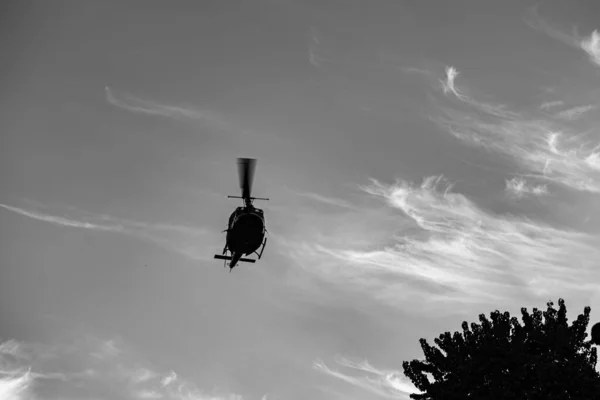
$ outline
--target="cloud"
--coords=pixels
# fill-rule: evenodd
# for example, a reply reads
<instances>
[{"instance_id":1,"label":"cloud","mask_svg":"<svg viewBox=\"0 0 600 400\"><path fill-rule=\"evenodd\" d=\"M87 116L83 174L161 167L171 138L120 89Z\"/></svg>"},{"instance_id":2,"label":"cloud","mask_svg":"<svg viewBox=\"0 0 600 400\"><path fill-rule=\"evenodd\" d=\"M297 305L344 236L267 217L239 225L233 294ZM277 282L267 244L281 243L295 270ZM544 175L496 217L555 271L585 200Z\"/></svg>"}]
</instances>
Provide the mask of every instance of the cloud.
<instances>
[{"instance_id":1,"label":"cloud","mask_svg":"<svg viewBox=\"0 0 600 400\"><path fill-rule=\"evenodd\" d=\"M6 372L4 371L0 372L0 398L7 400L28 400L32 399L31 391L33 380L29 370L24 372L14 371Z\"/></svg>"},{"instance_id":2,"label":"cloud","mask_svg":"<svg viewBox=\"0 0 600 400\"><path fill-rule=\"evenodd\" d=\"M513 196L520 198L524 196L529 194L537 196L542 196L548 194L547 185L529 185L525 179L519 178L513 178L510 180L506 180L506 191Z\"/></svg>"},{"instance_id":3,"label":"cloud","mask_svg":"<svg viewBox=\"0 0 600 400\"><path fill-rule=\"evenodd\" d=\"M162 379L161 383L164 387L168 386L177 380L177 374L173 371L172 370L169 374Z\"/></svg>"},{"instance_id":4,"label":"cloud","mask_svg":"<svg viewBox=\"0 0 600 400\"><path fill-rule=\"evenodd\" d=\"M466 97L456 88L454 83L455 79L459 74L459 72L453 66L449 66L445 68L446 74L446 80L439 80L442 84L444 93L446 94L451 93L455 95L458 99L464 100Z\"/></svg>"},{"instance_id":5,"label":"cloud","mask_svg":"<svg viewBox=\"0 0 600 400\"><path fill-rule=\"evenodd\" d=\"M342 208L355 208L352 204L346 200L334 197L326 196L312 192L308 192L292 191L293 195L301 196L310 199L319 203L330 205Z\"/></svg>"},{"instance_id":6,"label":"cloud","mask_svg":"<svg viewBox=\"0 0 600 400\"><path fill-rule=\"evenodd\" d=\"M439 81L442 85L443 93L446 94L452 93L462 104L466 104L487 114L498 117L507 118L514 118L517 114L507 109L506 105L500 104L494 104L476 101L468 92L464 86L465 85L458 86L455 81L460 72L454 66L445 66L445 79Z\"/></svg>"},{"instance_id":7,"label":"cloud","mask_svg":"<svg viewBox=\"0 0 600 400\"><path fill-rule=\"evenodd\" d=\"M135 393L135 397L139 399L160 399L164 397L163 394L160 393L156 391L150 390L142 390Z\"/></svg>"},{"instance_id":8,"label":"cloud","mask_svg":"<svg viewBox=\"0 0 600 400\"><path fill-rule=\"evenodd\" d=\"M562 119L573 120L579 117L585 113L589 111L597 108L596 106L592 105L588 105L584 106L580 106L571 108L560 112L556 114L557 117Z\"/></svg>"},{"instance_id":9,"label":"cloud","mask_svg":"<svg viewBox=\"0 0 600 400\"><path fill-rule=\"evenodd\" d=\"M105 360L110 359L116 357L121 354L121 350L116 346L115 340L109 340L102 343L99 349L95 352L91 354L91 356L101 360Z\"/></svg>"},{"instance_id":10,"label":"cloud","mask_svg":"<svg viewBox=\"0 0 600 400\"><path fill-rule=\"evenodd\" d=\"M3 204L0 204L0 207L18 214L24 216L41 221L48 222L56 225L86 229L103 231L124 232L125 228L120 225L105 225L73 220L68 218L44 214L24 209Z\"/></svg>"},{"instance_id":11,"label":"cloud","mask_svg":"<svg viewBox=\"0 0 600 400\"><path fill-rule=\"evenodd\" d=\"M525 22L532 28L544 33L557 40L572 47L579 48L586 52L592 62L598 66L600 66L600 34L596 29L587 37L580 37L573 28L573 33L569 34L564 32L548 23L539 13L538 9L540 5L539 3L531 8L527 14L524 17Z\"/></svg>"},{"instance_id":12,"label":"cloud","mask_svg":"<svg viewBox=\"0 0 600 400\"><path fill-rule=\"evenodd\" d=\"M8 205L0 204L0 208L7 210L26 217L64 227L86 229L107 232L121 233L154 243L162 247L195 260L204 260L208 257L198 247L198 243L206 242L207 228L182 225L144 222L112 217L107 215L99 215L82 212L80 218L69 218Z\"/></svg>"},{"instance_id":13,"label":"cloud","mask_svg":"<svg viewBox=\"0 0 600 400\"><path fill-rule=\"evenodd\" d=\"M543 110L546 110L555 107L559 106L564 105L564 102L562 101L549 101L551 102L546 102L541 105L540 106L539 108Z\"/></svg>"},{"instance_id":14,"label":"cloud","mask_svg":"<svg viewBox=\"0 0 600 400\"><path fill-rule=\"evenodd\" d=\"M180 377L173 372L165 374L146 366L140 366L132 350L122 342L117 345L115 340L100 340L89 335L75 339L74 343L55 346L45 346L11 340L0 343L0 399L17 400L45 399L51 389L54 398L75 398L83 396L87 398L91 395L101 398L191 400L242 400L242 396L234 393L201 390L195 384ZM15 343L20 350L14 357Z\"/></svg>"},{"instance_id":15,"label":"cloud","mask_svg":"<svg viewBox=\"0 0 600 400\"><path fill-rule=\"evenodd\" d=\"M107 86L105 89L105 95L107 102L116 107L132 112L160 116L177 119L210 119L208 113L191 108L166 105L137 97L127 93L117 92Z\"/></svg>"},{"instance_id":16,"label":"cloud","mask_svg":"<svg viewBox=\"0 0 600 400\"><path fill-rule=\"evenodd\" d=\"M200 110L194 107L186 107L161 104L153 101L144 99L124 92L118 92L108 87L105 87L105 97L107 102L112 105L121 109L131 112L141 114L165 117L181 121L197 121L208 124L217 129L230 133L254 136L263 136L264 132L257 133L256 131L248 129L242 124L237 123L233 121L227 116L211 110L204 109ZM280 137L273 135L269 135L270 138L275 138L280 139Z\"/></svg>"},{"instance_id":17,"label":"cloud","mask_svg":"<svg viewBox=\"0 0 600 400\"><path fill-rule=\"evenodd\" d=\"M145 368L139 368L134 371L134 372L132 376L132 381L136 383L140 383L148 381L157 377L157 375L153 372Z\"/></svg>"},{"instance_id":18,"label":"cloud","mask_svg":"<svg viewBox=\"0 0 600 400\"><path fill-rule=\"evenodd\" d=\"M394 370L382 370L372 367L366 360L362 362L354 362L342 357L336 357L336 361L340 366L362 372L367 374L362 376L354 376L337 371L330 368L321 360L314 361L313 366L316 370L374 394L384 398L399 399L409 399L409 394L416 393L420 393L403 375L400 371Z\"/></svg>"},{"instance_id":19,"label":"cloud","mask_svg":"<svg viewBox=\"0 0 600 400\"><path fill-rule=\"evenodd\" d=\"M21 350L22 350L20 344L15 340L8 340L1 343L0 344L0 354L4 356L8 355L17 358L19 358L22 353Z\"/></svg>"},{"instance_id":20,"label":"cloud","mask_svg":"<svg viewBox=\"0 0 600 400\"><path fill-rule=\"evenodd\" d=\"M599 66L600 66L600 33L596 30L594 30L589 37L583 39L580 43L581 48L590 56L590 60Z\"/></svg>"},{"instance_id":21,"label":"cloud","mask_svg":"<svg viewBox=\"0 0 600 400\"><path fill-rule=\"evenodd\" d=\"M482 209L466 196L452 191L452 186L443 176L429 176L419 186L403 180L388 184L373 180L361 189L375 200L383 201L389 211L382 210L371 204L365 205L362 215L349 212L336 218L321 215L298 229L297 236L288 236L279 246L286 249L289 257L315 276L344 290L362 293L383 304L409 312L440 314L459 311L469 305L495 304L499 301L518 298L522 299L568 291L586 293L595 291L594 284L600 277L595 263L600 255L595 236L556 227L519 216L498 214ZM389 223L360 227L361 223L389 219ZM334 224L340 237L326 229Z\"/></svg>"},{"instance_id":22,"label":"cloud","mask_svg":"<svg viewBox=\"0 0 600 400\"><path fill-rule=\"evenodd\" d=\"M325 31L312 26L308 33L307 55L309 63L314 67L320 69L327 66L334 67L343 75L345 71L361 69L379 69L384 65L378 60L379 56L372 47L364 47L358 40L348 41L346 35L340 35L341 32ZM353 34L355 35L359 34L355 28Z\"/></svg>"},{"instance_id":23,"label":"cloud","mask_svg":"<svg viewBox=\"0 0 600 400\"><path fill-rule=\"evenodd\" d=\"M32 400L38 398L33 394L36 378L44 378L44 375L33 372L30 366L27 364L30 358L28 353L29 349L21 343L15 340L7 340L1 341L0 337L0 399L13 400Z\"/></svg>"},{"instance_id":24,"label":"cloud","mask_svg":"<svg viewBox=\"0 0 600 400\"><path fill-rule=\"evenodd\" d=\"M512 112L505 105L479 101L472 97L461 94L461 99L469 108L460 108L449 105L439 106L439 112L430 118L450 134L468 144L501 154L514 160L523 168L528 170L526 175L560 184L576 190L600 193L600 141L596 138L596 144L584 141L585 135L570 127L531 112ZM587 106L570 109L562 113L564 118L572 118L587 110ZM453 90L459 90L453 82Z\"/></svg>"},{"instance_id":25,"label":"cloud","mask_svg":"<svg viewBox=\"0 0 600 400\"><path fill-rule=\"evenodd\" d=\"M308 59L311 65L318 68L327 63L331 61L330 59L323 54L323 39L321 34L316 27L310 27L310 42L308 46Z\"/></svg>"},{"instance_id":26,"label":"cloud","mask_svg":"<svg viewBox=\"0 0 600 400\"><path fill-rule=\"evenodd\" d=\"M543 18L541 16L538 10L540 5L539 3L530 8L528 12L523 17L526 24L535 30L537 30L565 44L572 46L578 46L577 40L574 37L574 35L567 34L560 30L554 27Z\"/></svg>"}]
</instances>

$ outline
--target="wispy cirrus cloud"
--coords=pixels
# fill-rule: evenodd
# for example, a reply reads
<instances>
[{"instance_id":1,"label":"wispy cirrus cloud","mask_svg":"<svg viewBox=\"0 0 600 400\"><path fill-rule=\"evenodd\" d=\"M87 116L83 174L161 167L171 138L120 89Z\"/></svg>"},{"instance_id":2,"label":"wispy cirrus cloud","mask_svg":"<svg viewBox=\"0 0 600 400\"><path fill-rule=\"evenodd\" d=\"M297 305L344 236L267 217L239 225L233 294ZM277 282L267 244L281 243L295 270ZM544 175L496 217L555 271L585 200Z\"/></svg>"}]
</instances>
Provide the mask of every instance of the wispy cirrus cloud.
<instances>
[{"instance_id":1,"label":"wispy cirrus cloud","mask_svg":"<svg viewBox=\"0 0 600 400\"><path fill-rule=\"evenodd\" d=\"M366 47L356 40L348 40L348 35L340 35L343 31L338 30L334 31L329 31L312 26L309 31L308 37L307 54L309 63L314 67L320 69L327 67L334 67L343 75L345 71L361 69L376 69L380 70L386 64L390 67L389 62L386 63L381 54L375 51L372 46ZM355 25L352 30L352 35L360 35ZM397 65L392 67L397 70Z\"/></svg>"},{"instance_id":2,"label":"wispy cirrus cloud","mask_svg":"<svg viewBox=\"0 0 600 400\"><path fill-rule=\"evenodd\" d=\"M11 371L4 371L0 372L0 398L10 400L25 400L36 399L31 394L31 389L34 378L30 375L30 370L24 371L18 369Z\"/></svg>"},{"instance_id":3,"label":"wispy cirrus cloud","mask_svg":"<svg viewBox=\"0 0 600 400\"><path fill-rule=\"evenodd\" d=\"M586 105L584 106L579 106L564 110L556 114L557 117L563 119L572 120L576 119L585 113L592 110L596 109L597 107L593 105Z\"/></svg>"},{"instance_id":4,"label":"wispy cirrus cloud","mask_svg":"<svg viewBox=\"0 0 600 400\"><path fill-rule=\"evenodd\" d=\"M589 37L583 38L580 43L581 48L589 55L591 61L600 66L600 33L596 30L594 30Z\"/></svg>"},{"instance_id":5,"label":"wispy cirrus cloud","mask_svg":"<svg viewBox=\"0 0 600 400\"><path fill-rule=\"evenodd\" d=\"M317 68L321 67L325 63L330 61L323 53L322 47L321 34L316 27L310 27L310 41L308 47L308 59L311 65Z\"/></svg>"},{"instance_id":6,"label":"wispy cirrus cloud","mask_svg":"<svg viewBox=\"0 0 600 400\"><path fill-rule=\"evenodd\" d=\"M145 99L123 92L116 91L107 86L105 89L105 95L107 102L116 107L132 112L160 116L177 119L196 119L200 120L205 119L210 120L210 115L206 112L189 107L167 105Z\"/></svg>"},{"instance_id":7,"label":"wispy cirrus cloud","mask_svg":"<svg viewBox=\"0 0 600 400\"><path fill-rule=\"evenodd\" d=\"M456 80L460 73L454 66L445 66L445 78L438 81L442 84L443 92L445 95L452 94L464 104L466 104L487 114L498 117L510 118L514 118L517 114L511 111L504 104L494 104L476 101L468 92L464 86L457 85Z\"/></svg>"},{"instance_id":8,"label":"wispy cirrus cloud","mask_svg":"<svg viewBox=\"0 0 600 400\"><path fill-rule=\"evenodd\" d=\"M174 371L163 373L140 365L132 351L121 341L118 345L115 340L102 340L86 335L69 344L50 346L38 345L10 340L0 343L0 398L13 400L47 399L49 393L58 398L74 398L91 395L100 398L127 399L207 400L242 400L242 396L234 393L203 391L191 382L181 378ZM97 357L98 353L106 356Z\"/></svg>"},{"instance_id":9,"label":"wispy cirrus cloud","mask_svg":"<svg viewBox=\"0 0 600 400\"><path fill-rule=\"evenodd\" d=\"M318 193L302 191L290 190L294 195L299 196L315 201L315 202L343 208L355 208L349 201L337 197L327 196Z\"/></svg>"},{"instance_id":10,"label":"wispy cirrus cloud","mask_svg":"<svg viewBox=\"0 0 600 400\"><path fill-rule=\"evenodd\" d=\"M336 357L335 361L338 365L365 374L361 376L346 374L330 368L321 360L314 361L313 368L325 374L343 381L353 386L384 398L399 399L409 399L409 394L416 393L420 393L403 375L400 371L394 370L381 370L376 368L369 364L366 360L361 362L355 362L343 357Z\"/></svg>"},{"instance_id":11,"label":"wispy cirrus cloud","mask_svg":"<svg viewBox=\"0 0 600 400\"><path fill-rule=\"evenodd\" d=\"M35 211L25 209L3 204L0 204L0 207L23 216L61 226L78 228L102 231L125 232L125 228L121 225L107 225L75 220L59 216L45 214Z\"/></svg>"},{"instance_id":12,"label":"wispy cirrus cloud","mask_svg":"<svg viewBox=\"0 0 600 400\"><path fill-rule=\"evenodd\" d=\"M140 114L151 115L174 119L180 121L196 121L204 123L217 129L232 133L238 133L256 136L257 132L250 130L233 120L228 116L212 110L201 109L191 106L179 106L169 105L150 100L144 99L125 92L117 91L105 86L105 97L107 102L114 106L127 111Z\"/></svg>"},{"instance_id":13,"label":"wispy cirrus cloud","mask_svg":"<svg viewBox=\"0 0 600 400\"><path fill-rule=\"evenodd\" d=\"M573 230L561 229L523 217L499 214L484 210L464 195L452 191L452 185L440 176L430 176L419 185L400 180L389 185L375 180L362 187L363 191L386 204L389 212L370 205L363 209L364 215L346 214L336 219L337 229L343 233L341 240L335 234L328 236L326 227L334 224L325 215L298 230L298 235L287 238L289 245L282 243L292 259L302 260L302 266L317 277L348 290L360 292L384 304L410 313L418 303L419 313L447 313L472 304L496 304L500 299L515 298L527 298L568 291L591 293L595 290L594 285L581 282L593 282L600 278L595 262L600 255L596 245L599 238ZM366 229L350 226L347 221L359 223L376 220L375 214L391 222Z\"/></svg>"},{"instance_id":14,"label":"wispy cirrus cloud","mask_svg":"<svg viewBox=\"0 0 600 400\"><path fill-rule=\"evenodd\" d=\"M443 90L445 94L451 93L461 100L465 100L466 96L457 89L455 85L455 78L460 74L453 66L449 66L445 68L446 75L445 80L440 80L441 85L442 83Z\"/></svg>"},{"instance_id":15,"label":"wispy cirrus cloud","mask_svg":"<svg viewBox=\"0 0 600 400\"><path fill-rule=\"evenodd\" d=\"M548 194L547 185L530 185L525 179L516 177L505 181L506 185L506 191L511 195L519 198L523 197L527 195L542 196Z\"/></svg>"},{"instance_id":16,"label":"wispy cirrus cloud","mask_svg":"<svg viewBox=\"0 0 600 400\"><path fill-rule=\"evenodd\" d=\"M203 260L208 258L198 247L198 243L206 242L207 228L173 224L139 222L121 218L117 218L106 215L98 215L80 212L81 216L77 218L60 216L41 211L12 206L0 203L1 208L26 217L58 226L124 234L154 243L162 247L195 260Z\"/></svg>"},{"instance_id":17,"label":"wispy cirrus cloud","mask_svg":"<svg viewBox=\"0 0 600 400\"><path fill-rule=\"evenodd\" d=\"M590 61L600 67L600 34L597 30L593 30L589 36L580 36L573 27L572 33L567 33L550 24L546 19L541 16L539 11L540 3L530 9L524 16L525 23L534 29L540 31L561 42L568 45L582 50L588 54Z\"/></svg>"},{"instance_id":18,"label":"wispy cirrus cloud","mask_svg":"<svg viewBox=\"0 0 600 400\"><path fill-rule=\"evenodd\" d=\"M539 108L543 110L545 110L563 105L564 105L564 101L557 100L555 101L543 102L545 103L541 104Z\"/></svg>"},{"instance_id":19,"label":"wispy cirrus cloud","mask_svg":"<svg viewBox=\"0 0 600 400\"><path fill-rule=\"evenodd\" d=\"M523 18L526 24L535 30L539 31L565 44L577 47L578 45L578 41L575 37L575 33L568 34L552 25L544 18L540 14L539 9L541 4L539 3L530 8L523 16Z\"/></svg>"},{"instance_id":20,"label":"wispy cirrus cloud","mask_svg":"<svg viewBox=\"0 0 600 400\"><path fill-rule=\"evenodd\" d=\"M461 95L460 100L471 108L444 105L439 107L439 112L431 118L450 134L468 144L479 147L510 157L519 163L521 167L528 170L528 174L539 179L543 179L581 191L600 193L600 139L595 137L596 143L584 140L584 135L575 128L534 113L510 111L505 105L479 101L471 96ZM563 117L570 118L589 110L587 105L585 108L575 108L563 112ZM456 83L452 84L456 91Z\"/></svg>"},{"instance_id":21,"label":"wispy cirrus cloud","mask_svg":"<svg viewBox=\"0 0 600 400\"><path fill-rule=\"evenodd\" d=\"M105 360L114 358L118 356L121 352L121 351L117 346L114 340L108 340L100 343L98 350L90 354L93 357L101 360Z\"/></svg>"},{"instance_id":22,"label":"wispy cirrus cloud","mask_svg":"<svg viewBox=\"0 0 600 400\"><path fill-rule=\"evenodd\" d=\"M0 398L14 400L23 400L32 398L31 388L34 379L29 368L22 363L21 351L19 343L13 340L8 340L0 343Z\"/></svg>"},{"instance_id":23,"label":"wispy cirrus cloud","mask_svg":"<svg viewBox=\"0 0 600 400\"><path fill-rule=\"evenodd\" d=\"M12 339L4 340L0 339L0 398L10 400L35 400L43 397L38 396L34 390L37 383L42 382L55 381L66 382L71 374L65 374L64 372L48 371L43 368L39 369L32 368L33 363L44 366L44 363L53 353L52 349L38 345L22 343Z\"/></svg>"}]
</instances>

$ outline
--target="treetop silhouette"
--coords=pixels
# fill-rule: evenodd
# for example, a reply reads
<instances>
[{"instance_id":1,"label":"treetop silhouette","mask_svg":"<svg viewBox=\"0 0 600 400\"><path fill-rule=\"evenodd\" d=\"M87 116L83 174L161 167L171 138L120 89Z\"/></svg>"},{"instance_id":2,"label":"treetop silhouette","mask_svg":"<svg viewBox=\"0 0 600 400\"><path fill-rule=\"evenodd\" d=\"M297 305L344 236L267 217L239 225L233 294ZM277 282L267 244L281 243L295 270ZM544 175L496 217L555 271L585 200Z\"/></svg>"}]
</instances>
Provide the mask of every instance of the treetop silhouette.
<instances>
[{"instance_id":1,"label":"treetop silhouette","mask_svg":"<svg viewBox=\"0 0 600 400\"><path fill-rule=\"evenodd\" d=\"M507 312L493 311L489 319L483 314L479 315L480 324L462 322L462 332L446 332L433 340L437 346L432 346L424 339L419 339L426 360L415 360L403 363L404 373L422 393L409 395L414 400L491 399L529 400L534 399L600 399L600 374L596 373L597 353L591 342L586 340L589 321L590 307L585 307L583 313L569 325L564 300L559 298L557 311L549 301L545 312L534 307L531 314L525 308L521 308L522 324ZM429 381L428 375L434 379Z\"/></svg>"}]
</instances>

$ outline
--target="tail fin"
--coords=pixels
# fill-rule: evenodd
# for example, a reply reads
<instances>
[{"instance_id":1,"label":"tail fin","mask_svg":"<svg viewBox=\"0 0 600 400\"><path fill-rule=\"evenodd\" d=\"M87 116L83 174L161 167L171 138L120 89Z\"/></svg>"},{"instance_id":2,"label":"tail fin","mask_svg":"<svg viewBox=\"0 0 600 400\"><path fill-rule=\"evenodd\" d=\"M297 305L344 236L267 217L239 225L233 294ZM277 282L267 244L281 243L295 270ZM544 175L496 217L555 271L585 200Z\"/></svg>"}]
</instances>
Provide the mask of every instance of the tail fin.
<instances>
[{"instance_id":1,"label":"tail fin","mask_svg":"<svg viewBox=\"0 0 600 400\"><path fill-rule=\"evenodd\" d=\"M232 256L230 264L229 262L230 270L234 268L239 260L241 259L242 255L242 253L233 252Z\"/></svg>"}]
</instances>

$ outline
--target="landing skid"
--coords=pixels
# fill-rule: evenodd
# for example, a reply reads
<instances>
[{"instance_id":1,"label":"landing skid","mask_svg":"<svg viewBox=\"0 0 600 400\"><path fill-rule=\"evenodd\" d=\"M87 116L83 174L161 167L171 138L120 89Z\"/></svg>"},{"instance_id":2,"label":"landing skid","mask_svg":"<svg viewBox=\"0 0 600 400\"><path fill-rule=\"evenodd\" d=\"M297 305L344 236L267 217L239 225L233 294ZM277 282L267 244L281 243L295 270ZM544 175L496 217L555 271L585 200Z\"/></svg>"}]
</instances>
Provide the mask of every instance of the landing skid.
<instances>
[{"instance_id":1,"label":"landing skid","mask_svg":"<svg viewBox=\"0 0 600 400\"><path fill-rule=\"evenodd\" d=\"M219 255L214 255L214 259L232 260L232 258L231 256ZM244 258L240 258L239 261L241 262L245 262L254 263L257 261L253 259Z\"/></svg>"},{"instance_id":2,"label":"landing skid","mask_svg":"<svg viewBox=\"0 0 600 400\"><path fill-rule=\"evenodd\" d=\"M266 236L262 244L262 248L261 249L260 254L256 251L253 253L256 254L258 256L258 260L259 258L260 260L266 246L267 239Z\"/></svg>"},{"instance_id":3,"label":"landing skid","mask_svg":"<svg viewBox=\"0 0 600 400\"><path fill-rule=\"evenodd\" d=\"M226 247L225 245L222 255L216 254L214 255L214 259L220 259L224 260L224 267L228 266L227 265L227 261L229 261L233 260L233 252L231 256L226 255L228 251L227 245ZM265 238L262 244L262 247L259 254L257 250L253 252L258 256L258 259L261 259L263 253L266 246L267 238ZM255 263L256 261L257 260L246 258L240 258L235 262L242 262ZM230 271L234 268L230 266Z\"/></svg>"},{"instance_id":4,"label":"landing skid","mask_svg":"<svg viewBox=\"0 0 600 400\"><path fill-rule=\"evenodd\" d=\"M236 266L238 262L242 262L255 263L256 261L257 260L246 258L237 258L236 256L235 265L232 266L231 263L229 264L230 268L230 272ZM227 261L232 261L233 259L233 253L232 256L223 255L219 255L215 254L214 257L216 259L220 259L224 260L224 269L227 265ZM226 250L224 250L224 255L226 252Z\"/></svg>"}]
</instances>

